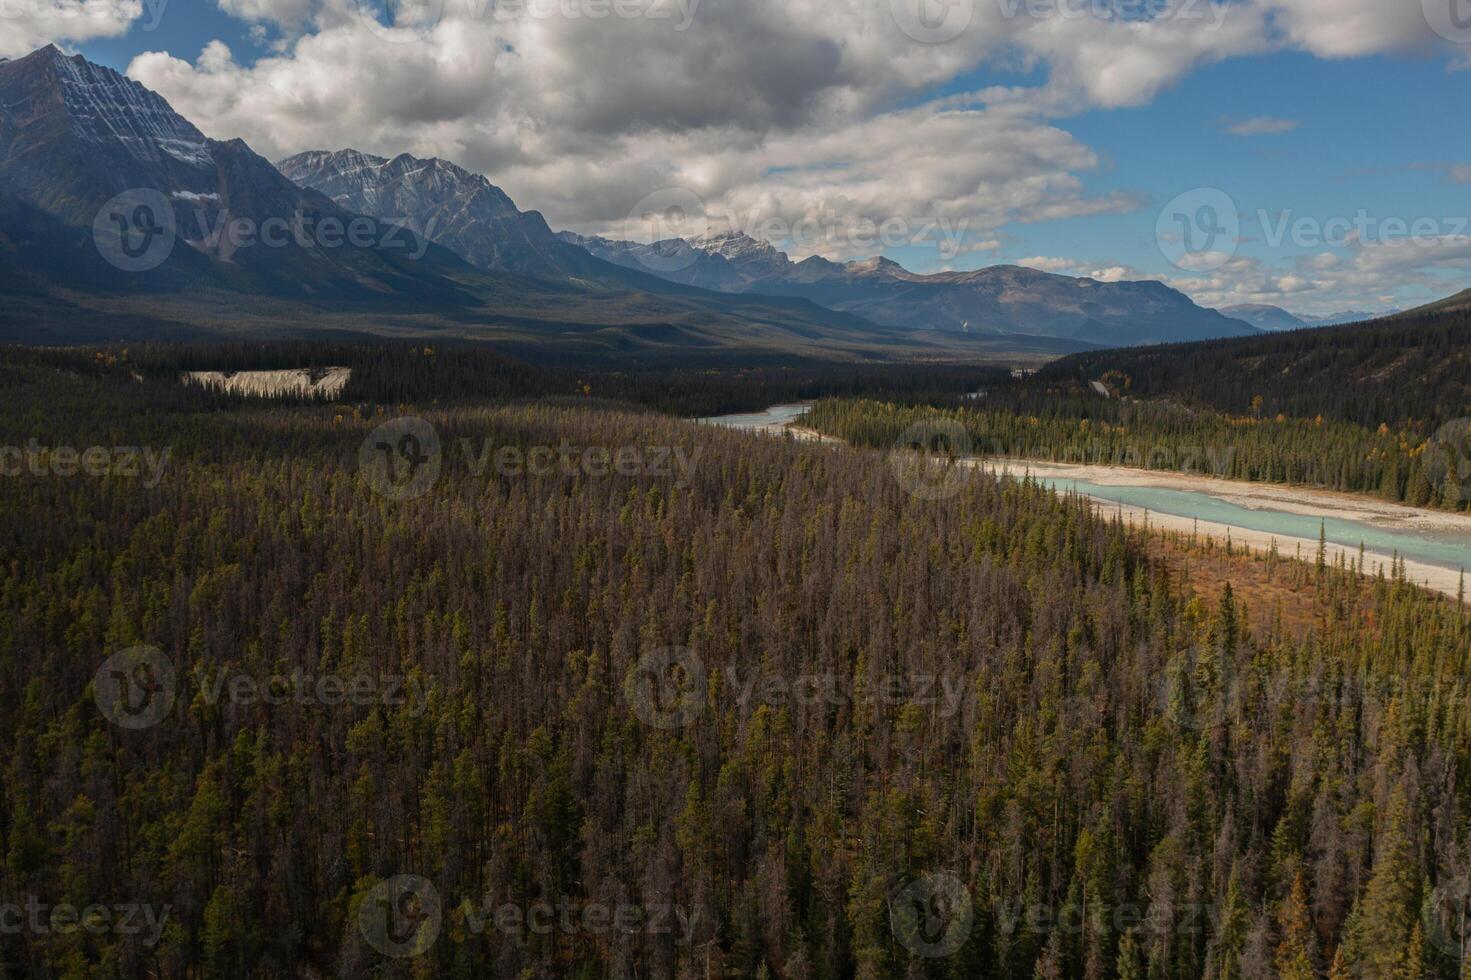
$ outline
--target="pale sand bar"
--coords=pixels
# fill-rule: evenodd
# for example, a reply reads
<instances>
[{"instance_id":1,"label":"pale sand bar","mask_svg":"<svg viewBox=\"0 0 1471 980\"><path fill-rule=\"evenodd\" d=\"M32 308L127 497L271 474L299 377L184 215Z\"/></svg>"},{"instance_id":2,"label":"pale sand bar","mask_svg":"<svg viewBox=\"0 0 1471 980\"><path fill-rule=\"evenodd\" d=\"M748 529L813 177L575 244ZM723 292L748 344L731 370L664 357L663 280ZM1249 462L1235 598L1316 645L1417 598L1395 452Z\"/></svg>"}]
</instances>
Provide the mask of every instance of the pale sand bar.
<instances>
[{"instance_id":1,"label":"pale sand bar","mask_svg":"<svg viewBox=\"0 0 1471 980\"><path fill-rule=\"evenodd\" d=\"M1028 473L1042 479L1079 480L1099 485L1144 487L1205 493L1245 508L1283 511L1312 517L1345 519L1396 529L1471 533L1471 516L1416 508L1346 493L1111 466L1059 464L1022 460L978 460L985 468L1018 476ZM1228 534L1233 545L1242 545L1267 553L1275 542L1282 557L1293 558L1300 544L1304 559L1315 560L1319 541L1175 516L1100 500L1098 506L1137 525L1147 521L1150 528L1188 533L1195 531L1224 543ZM1461 571L1413 561L1403 561L1409 580L1455 598L1459 594ZM1366 574L1374 575L1381 566L1387 575L1393 556L1366 550ZM1329 543L1325 549L1330 563L1342 558L1356 565L1360 550Z\"/></svg>"}]
</instances>

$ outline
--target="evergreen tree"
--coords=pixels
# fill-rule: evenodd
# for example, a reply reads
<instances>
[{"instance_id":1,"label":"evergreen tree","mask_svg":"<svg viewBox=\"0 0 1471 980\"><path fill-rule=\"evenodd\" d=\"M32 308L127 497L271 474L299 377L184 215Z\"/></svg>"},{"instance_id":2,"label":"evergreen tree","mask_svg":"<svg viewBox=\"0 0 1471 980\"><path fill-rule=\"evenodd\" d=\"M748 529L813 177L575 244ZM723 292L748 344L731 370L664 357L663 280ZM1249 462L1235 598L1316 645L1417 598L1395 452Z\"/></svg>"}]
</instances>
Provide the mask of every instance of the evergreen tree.
<instances>
[{"instance_id":1,"label":"evergreen tree","mask_svg":"<svg viewBox=\"0 0 1471 980\"><path fill-rule=\"evenodd\" d=\"M1419 906L1417 888L1420 879L1413 814L1404 786L1394 790L1375 849L1373 870L1365 891L1351 914L1344 949L1345 963L1358 978L1402 977Z\"/></svg>"},{"instance_id":2,"label":"evergreen tree","mask_svg":"<svg viewBox=\"0 0 1471 980\"><path fill-rule=\"evenodd\" d=\"M1276 951L1276 967L1281 980L1314 980L1318 976L1317 967L1316 939L1310 918L1309 904L1303 875L1300 870L1293 879L1291 889L1278 914L1278 930L1281 938Z\"/></svg>"}]
</instances>

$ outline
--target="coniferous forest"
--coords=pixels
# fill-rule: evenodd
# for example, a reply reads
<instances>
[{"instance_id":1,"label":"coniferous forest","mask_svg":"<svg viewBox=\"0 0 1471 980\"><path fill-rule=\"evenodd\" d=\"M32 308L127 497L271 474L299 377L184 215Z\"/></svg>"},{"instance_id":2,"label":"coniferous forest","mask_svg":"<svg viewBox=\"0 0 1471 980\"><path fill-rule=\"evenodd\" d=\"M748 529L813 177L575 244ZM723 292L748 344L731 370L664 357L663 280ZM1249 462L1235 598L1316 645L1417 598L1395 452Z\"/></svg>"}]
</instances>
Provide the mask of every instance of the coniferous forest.
<instances>
[{"instance_id":1,"label":"coniferous forest","mask_svg":"<svg viewBox=\"0 0 1471 980\"><path fill-rule=\"evenodd\" d=\"M1367 428L1427 425L1432 429L1446 422L1471 415L1471 312L1461 306L1411 313L1342 329L1300 330L1271 335L1160 347L1110 350L1074 355L1049 364L1039 372L1039 381L1111 379L1140 399L1168 399L1237 415L1256 413L1312 418L1322 414Z\"/></svg>"},{"instance_id":2,"label":"coniferous forest","mask_svg":"<svg viewBox=\"0 0 1471 980\"><path fill-rule=\"evenodd\" d=\"M976 387L977 374L689 378L662 389L650 379L551 376L508 362L464 370L470 354L356 355L367 366L337 402L250 401L176 383L184 353L8 351L0 364L0 735L8 749L0 785L0 965L13 977L916 978L1344 978L1463 978L1471 894L1471 627L1465 605L1319 558L1284 575L1279 606L1252 606L1225 575L1185 577L1146 536L1071 498L968 470L915 468L885 452L734 433L677 418L782 395L860 395L884 405L928 402ZM343 351L295 352L290 367L341 363ZM441 371L462 377L464 389L425 394ZM261 366L266 355L242 348L233 364Z\"/></svg>"},{"instance_id":3,"label":"coniferous forest","mask_svg":"<svg viewBox=\"0 0 1471 980\"><path fill-rule=\"evenodd\" d=\"M808 414L807 425L856 445L890 447L912 426L943 422L964 438L966 452L1060 463L1123 466L1255 482L1304 486L1365 494L1412 506L1464 511L1471 505L1471 418L1452 421L1427 432L1425 425L1371 429L1323 415L1307 418L1251 412L1240 416L1163 401L1104 397L1068 386L1062 391L1031 382L1001 384L981 398L939 397L927 405L860 398L823 400Z\"/></svg>"}]
</instances>

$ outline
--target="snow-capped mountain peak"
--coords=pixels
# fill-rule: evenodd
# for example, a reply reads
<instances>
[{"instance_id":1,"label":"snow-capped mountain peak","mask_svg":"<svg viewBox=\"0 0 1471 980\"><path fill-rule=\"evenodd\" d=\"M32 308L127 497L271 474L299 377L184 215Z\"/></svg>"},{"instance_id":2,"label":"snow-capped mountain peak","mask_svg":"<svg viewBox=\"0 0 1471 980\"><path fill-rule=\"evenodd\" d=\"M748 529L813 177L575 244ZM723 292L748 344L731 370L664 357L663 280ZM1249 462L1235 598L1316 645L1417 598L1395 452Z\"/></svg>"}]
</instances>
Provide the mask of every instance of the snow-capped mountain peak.
<instances>
[{"instance_id":1,"label":"snow-capped mountain peak","mask_svg":"<svg viewBox=\"0 0 1471 980\"><path fill-rule=\"evenodd\" d=\"M148 163L162 163L164 155L192 167L212 167L206 137L192 124L173 110L166 100L138 83L110 69L90 62L80 55L69 57L51 45L13 64L22 71L30 67L49 76L55 84L70 128L79 139L96 144L118 143L137 160Z\"/></svg>"},{"instance_id":2,"label":"snow-capped mountain peak","mask_svg":"<svg viewBox=\"0 0 1471 980\"><path fill-rule=\"evenodd\" d=\"M855 275L901 277L911 274L899 263L881 256L846 263L844 267L847 271Z\"/></svg>"},{"instance_id":3,"label":"snow-capped mountain peak","mask_svg":"<svg viewBox=\"0 0 1471 980\"><path fill-rule=\"evenodd\" d=\"M779 250L769 242L757 239L739 230L703 234L687 241L687 246L705 254L723 259L745 276L763 278L787 274L793 265L787 254Z\"/></svg>"},{"instance_id":4,"label":"snow-capped mountain peak","mask_svg":"<svg viewBox=\"0 0 1471 980\"><path fill-rule=\"evenodd\" d=\"M510 197L484 177L440 158L420 158L406 152L389 159L354 150L318 151L300 153L276 164L283 174L300 186L323 193L348 210L419 227L427 237L456 251L468 261L483 268L552 277L574 273L587 255L555 237L540 213L519 211Z\"/></svg>"},{"instance_id":5,"label":"snow-capped mountain peak","mask_svg":"<svg viewBox=\"0 0 1471 980\"><path fill-rule=\"evenodd\" d=\"M705 234L689 240L689 244L695 248L710 254L717 254L734 261L754 259L766 260L782 254L770 243L756 239L740 231L726 231Z\"/></svg>"},{"instance_id":6,"label":"snow-capped mountain peak","mask_svg":"<svg viewBox=\"0 0 1471 980\"><path fill-rule=\"evenodd\" d=\"M371 170L381 168L389 163L388 159L349 148L337 151L323 151L319 150L307 151L290 158L304 168L331 170L337 172L344 172L352 170Z\"/></svg>"}]
</instances>

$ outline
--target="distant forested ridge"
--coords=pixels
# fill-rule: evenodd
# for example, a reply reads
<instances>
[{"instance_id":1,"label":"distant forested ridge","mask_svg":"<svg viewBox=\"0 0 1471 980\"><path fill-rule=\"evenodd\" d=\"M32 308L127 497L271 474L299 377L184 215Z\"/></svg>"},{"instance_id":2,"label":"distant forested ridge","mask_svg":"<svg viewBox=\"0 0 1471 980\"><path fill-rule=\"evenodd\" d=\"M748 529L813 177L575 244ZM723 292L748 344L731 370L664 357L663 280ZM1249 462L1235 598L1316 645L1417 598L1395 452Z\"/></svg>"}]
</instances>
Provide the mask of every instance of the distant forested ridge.
<instances>
[{"instance_id":1,"label":"distant forested ridge","mask_svg":"<svg viewBox=\"0 0 1471 980\"><path fill-rule=\"evenodd\" d=\"M94 371L14 359L0 365L0 446L39 450L0 483L0 738L9 749L0 783L0 965L13 977L916 978L1091 978L1458 978L1471 871L1469 627L1465 609L1392 578L1366 579L1331 564L1303 568L1312 624L1296 628L1239 602L1228 586L1197 596L1150 556L1139 533L1033 485L969 474L943 500L909 492L886 454L759 438L602 406L493 401L403 406L253 404L118 371L103 358ZM142 446L167 462L157 479L76 473L59 450ZM9 908L147 908L159 927L79 929ZM415 461L384 485L381 457Z\"/></svg>"},{"instance_id":2,"label":"distant forested ridge","mask_svg":"<svg viewBox=\"0 0 1471 980\"><path fill-rule=\"evenodd\" d=\"M1171 399L1236 415L1253 413L1312 418L1321 415L1373 429L1417 426L1428 434L1446 422L1471 416L1471 310L1456 309L1449 312L1405 315L1361 325L1299 331L1258 337L1129 350L1114 350L1074 355L1050 364L1039 373L1039 382L1086 382L1112 375L1127 394L1140 399Z\"/></svg>"},{"instance_id":3,"label":"distant forested ridge","mask_svg":"<svg viewBox=\"0 0 1471 980\"><path fill-rule=\"evenodd\" d=\"M869 396L922 404L1009 378L1008 369L986 365L811 365L713 370L678 368L615 371L591 367L559 368L529 364L485 344L447 343L334 344L309 342L161 343L62 348L0 347L0 365L47 367L88 377L154 381L146 396L153 402L199 404L199 394L179 391L173 383L184 372L351 368L351 378L340 399L346 403L394 405L408 403L443 405L490 400L561 398L642 406L677 416L702 417L747 411L829 396ZM240 400L217 394L216 404L239 404Z\"/></svg>"}]
</instances>

